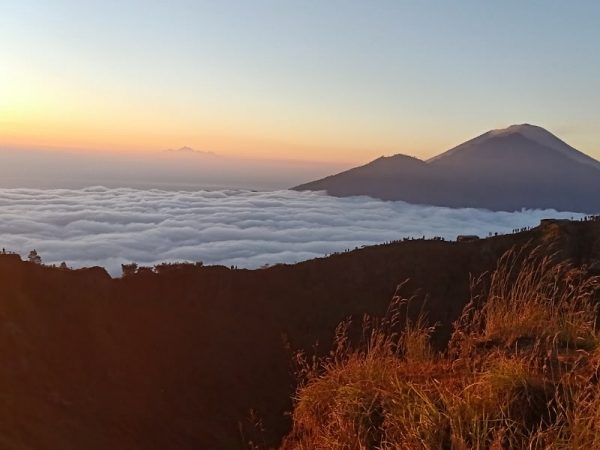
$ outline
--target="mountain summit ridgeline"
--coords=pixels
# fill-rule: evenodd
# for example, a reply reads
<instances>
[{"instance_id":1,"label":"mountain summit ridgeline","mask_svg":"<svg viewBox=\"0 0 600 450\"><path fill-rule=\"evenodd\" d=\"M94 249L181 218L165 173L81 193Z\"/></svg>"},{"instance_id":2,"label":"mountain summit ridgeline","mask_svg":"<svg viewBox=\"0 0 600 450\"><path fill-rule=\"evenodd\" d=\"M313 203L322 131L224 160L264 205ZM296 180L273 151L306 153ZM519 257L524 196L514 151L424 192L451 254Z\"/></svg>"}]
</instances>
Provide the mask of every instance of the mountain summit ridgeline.
<instances>
[{"instance_id":1,"label":"mountain summit ridgeline","mask_svg":"<svg viewBox=\"0 0 600 450\"><path fill-rule=\"evenodd\" d=\"M402 200L410 203L454 207L471 207L502 211L512 211L524 209L546 209L590 213L600 212L600 162L575 149L545 129L534 125L522 124L487 132L426 161L400 154L388 157L381 157L363 166L295 187L294 190L322 190L333 196L344 196L365 195L385 200Z\"/></svg>"}]
</instances>

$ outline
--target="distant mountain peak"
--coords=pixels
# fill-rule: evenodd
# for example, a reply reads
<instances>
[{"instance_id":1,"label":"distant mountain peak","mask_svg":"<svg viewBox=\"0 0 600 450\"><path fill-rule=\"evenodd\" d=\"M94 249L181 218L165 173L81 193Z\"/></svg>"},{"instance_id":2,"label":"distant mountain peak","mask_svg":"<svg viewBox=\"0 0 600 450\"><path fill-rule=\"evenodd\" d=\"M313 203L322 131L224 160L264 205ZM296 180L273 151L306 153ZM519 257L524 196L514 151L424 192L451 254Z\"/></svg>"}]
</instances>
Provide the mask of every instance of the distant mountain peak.
<instances>
[{"instance_id":1,"label":"distant mountain peak","mask_svg":"<svg viewBox=\"0 0 600 450\"><path fill-rule=\"evenodd\" d=\"M574 161L600 169L600 162L577 150L544 128L540 126L525 123L511 125L505 128L491 130L477 137L455 147L426 161L428 163L438 163L455 156L466 150L471 150L491 139L511 138L517 134L547 149L552 150Z\"/></svg>"},{"instance_id":2,"label":"distant mountain peak","mask_svg":"<svg viewBox=\"0 0 600 450\"><path fill-rule=\"evenodd\" d=\"M508 126L509 127L499 129L491 130L492 133L500 133L519 132L524 130L533 129L543 129L542 127L535 125L533 125L528 123L525 123L521 124L515 124Z\"/></svg>"},{"instance_id":3,"label":"distant mountain peak","mask_svg":"<svg viewBox=\"0 0 600 450\"><path fill-rule=\"evenodd\" d=\"M591 213L600 213L600 162L572 147L542 127L525 123L488 131L445 152L434 158L424 161L404 155L397 155L379 158L365 165L350 169L344 172L298 186L293 189L325 191L331 195L340 196L367 195L385 200L402 200L410 203L454 207L470 207L509 211L540 208Z\"/></svg>"},{"instance_id":4,"label":"distant mountain peak","mask_svg":"<svg viewBox=\"0 0 600 450\"><path fill-rule=\"evenodd\" d=\"M193 154L214 157L218 155L213 152L207 151L197 150L188 146L184 146L176 149L168 149L164 151L170 153L187 154Z\"/></svg>"},{"instance_id":5,"label":"distant mountain peak","mask_svg":"<svg viewBox=\"0 0 600 450\"><path fill-rule=\"evenodd\" d=\"M505 128L492 130L489 132L489 136L493 137L500 136L504 136L518 133L531 140L551 148L555 148L567 144L547 130L539 126L528 124L516 124Z\"/></svg>"},{"instance_id":6,"label":"distant mountain peak","mask_svg":"<svg viewBox=\"0 0 600 450\"><path fill-rule=\"evenodd\" d=\"M520 134L526 138L539 144L556 151L571 159L580 163L590 165L600 169L600 162L577 150L544 128L539 126L527 124L511 125L505 129L495 130L492 133L497 136L506 135L516 133Z\"/></svg>"}]
</instances>

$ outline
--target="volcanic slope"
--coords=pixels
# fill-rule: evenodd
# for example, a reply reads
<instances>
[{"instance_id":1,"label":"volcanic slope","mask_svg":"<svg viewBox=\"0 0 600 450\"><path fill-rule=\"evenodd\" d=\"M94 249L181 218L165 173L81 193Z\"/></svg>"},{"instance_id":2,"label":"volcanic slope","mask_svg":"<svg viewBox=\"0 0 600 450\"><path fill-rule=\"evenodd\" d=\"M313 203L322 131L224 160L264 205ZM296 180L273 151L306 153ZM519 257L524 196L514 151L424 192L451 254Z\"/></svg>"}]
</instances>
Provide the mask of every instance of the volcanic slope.
<instances>
[{"instance_id":1,"label":"volcanic slope","mask_svg":"<svg viewBox=\"0 0 600 450\"><path fill-rule=\"evenodd\" d=\"M386 200L402 200L410 203L454 207L471 207L507 211L525 209L546 209L590 213L598 213L600 209L600 162L573 148L543 128L527 124L521 124L498 130L492 130L453 148L432 159L425 161L403 155L379 158L365 165L292 188L298 190L324 191L333 196L365 195Z\"/></svg>"}]
</instances>

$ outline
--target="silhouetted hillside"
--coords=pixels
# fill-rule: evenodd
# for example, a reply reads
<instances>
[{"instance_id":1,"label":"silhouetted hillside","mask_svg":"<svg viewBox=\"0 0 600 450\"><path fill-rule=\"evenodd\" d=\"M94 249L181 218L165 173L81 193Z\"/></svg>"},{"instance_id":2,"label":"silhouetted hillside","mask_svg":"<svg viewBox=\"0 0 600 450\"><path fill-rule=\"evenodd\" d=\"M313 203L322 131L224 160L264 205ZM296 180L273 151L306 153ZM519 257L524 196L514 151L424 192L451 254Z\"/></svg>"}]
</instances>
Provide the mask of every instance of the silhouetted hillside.
<instances>
[{"instance_id":1,"label":"silhouetted hillside","mask_svg":"<svg viewBox=\"0 0 600 450\"><path fill-rule=\"evenodd\" d=\"M505 129L490 131L425 162L402 155L380 158L364 166L295 187L296 190L322 190L334 196L366 195L386 200L402 200L412 203L456 207L474 207L494 210L547 209L591 213L600 212L600 163L570 146L542 128L530 125L516 125Z\"/></svg>"},{"instance_id":2,"label":"silhouetted hillside","mask_svg":"<svg viewBox=\"0 0 600 450\"><path fill-rule=\"evenodd\" d=\"M497 450L503 449L584 450L600 448L600 390L599 369L600 330L597 324L600 295L600 276L591 276L587 267L556 259L542 248L528 245L509 251L501 257L493 271L475 279L471 300L453 326L453 334L444 352L436 352L429 343L436 326L428 322L426 314L406 316L406 309L412 300L399 294L394 296L385 315L378 317L367 316L358 324L361 328L360 339L352 338L350 321L341 322L335 335L334 352L314 358L303 353L297 354L299 383L294 399L293 428L281 448L288 450L327 449L461 450L466 449Z\"/></svg>"},{"instance_id":3,"label":"silhouetted hillside","mask_svg":"<svg viewBox=\"0 0 600 450\"><path fill-rule=\"evenodd\" d=\"M377 246L293 265L282 265L260 270L233 270L223 267L165 266L157 273L146 271L119 279L111 279L103 269L64 270L23 262L15 255L0 255L0 353L3 359L0 374L0 448L42 448L47 450L242 448L239 425L253 408L263 418L267 440L275 445L290 429L291 396L295 390L289 349L310 349L319 341L319 352L326 352L337 324L348 316L362 317L363 313L383 314L398 284L408 278L407 293L420 289L423 295L413 306L418 309L426 292L430 320L442 323L433 343L443 347L450 336L450 323L458 317L469 296L469 277L493 268L501 254L513 246L528 243L554 245L560 256L598 271L600 256L600 223L552 222L528 232L471 242L409 241Z\"/></svg>"}]
</instances>

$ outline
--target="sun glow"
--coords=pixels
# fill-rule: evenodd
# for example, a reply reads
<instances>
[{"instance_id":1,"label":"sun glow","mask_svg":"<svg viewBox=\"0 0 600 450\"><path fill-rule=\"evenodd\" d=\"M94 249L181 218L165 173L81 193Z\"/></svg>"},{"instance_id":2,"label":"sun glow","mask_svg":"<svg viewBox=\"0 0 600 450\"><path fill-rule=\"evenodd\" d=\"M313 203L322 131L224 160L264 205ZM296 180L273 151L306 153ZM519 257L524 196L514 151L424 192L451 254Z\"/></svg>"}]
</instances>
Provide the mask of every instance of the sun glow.
<instances>
[{"instance_id":1,"label":"sun glow","mask_svg":"<svg viewBox=\"0 0 600 450\"><path fill-rule=\"evenodd\" d=\"M519 46L505 47L512 42L524 42L520 30L530 30L532 9L511 20L524 21L527 26L498 30L495 21L471 11L470 21L446 6L433 13L427 8L415 7L411 16L398 6L376 8L319 6L318 14L302 12L288 6L260 4L234 12L225 6L143 4L125 2L117 8L98 2L87 5L61 0L52 5L26 0L8 5L0 18L0 148L65 148L111 152L140 152L187 146L233 156L360 163L385 154L404 153L425 159L492 127L521 122L539 123L558 131L575 146L595 156L598 91L586 88L595 82L599 67L586 56L593 53L598 29L589 19L595 14L580 14L575 22L581 32L558 36L538 29L547 38L530 44L523 54ZM551 58L559 57L568 67L587 67L586 73L547 71ZM536 83L527 85L504 72L512 63ZM559 14L550 7L543 13L552 18L575 13L572 8ZM556 96L556 85L572 87ZM377 27L365 27L364 23L378 23ZM473 32L482 37L474 42ZM534 52L540 59L527 57ZM503 8L496 15L508 14Z\"/></svg>"}]
</instances>

